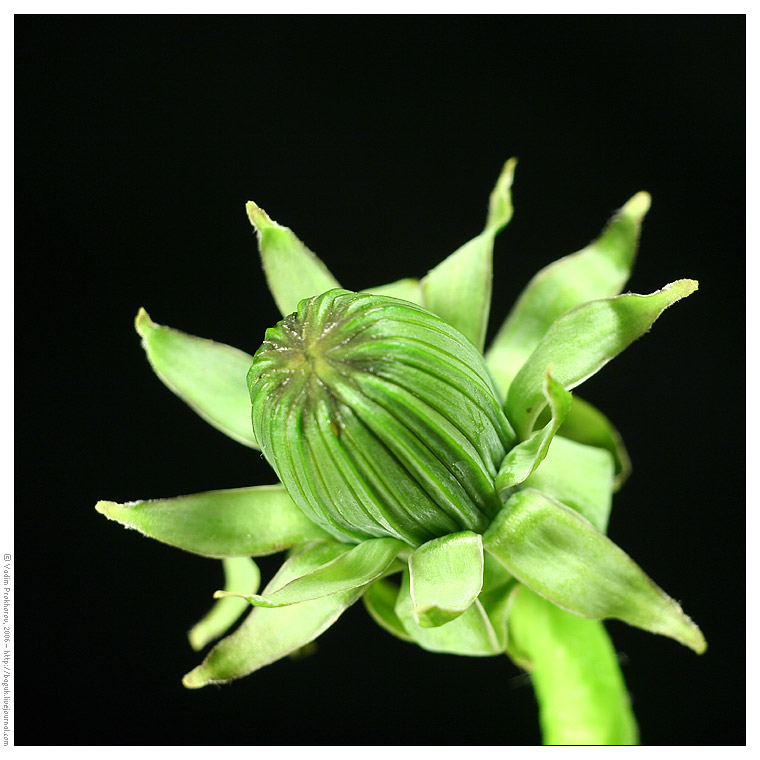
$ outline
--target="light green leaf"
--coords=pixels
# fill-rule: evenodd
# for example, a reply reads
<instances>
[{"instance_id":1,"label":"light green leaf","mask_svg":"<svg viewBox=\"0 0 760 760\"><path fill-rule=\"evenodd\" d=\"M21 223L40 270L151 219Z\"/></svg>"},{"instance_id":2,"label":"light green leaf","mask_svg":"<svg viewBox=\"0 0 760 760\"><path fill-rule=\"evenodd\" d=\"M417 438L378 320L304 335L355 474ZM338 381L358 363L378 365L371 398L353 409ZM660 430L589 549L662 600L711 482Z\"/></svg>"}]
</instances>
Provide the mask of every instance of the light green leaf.
<instances>
[{"instance_id":1,"label":"light green leaf","mask_svg":"<svg viewBox=\"0 0 760 760\"><path fill-rule=\"evenodd\" d=\"M378 625L392 635L405 641L413 641L404 628L395 611L395 606L399 591L398 585L390 581L381 579L371 584L364 593L363 600L365 607L370 615Z\"/></svg>"},{"instance_id":2,"label":"light green leaf","mask_svg":"<svg viewBox=\"0 0 760 760\"><path fill-rule=\"evenodd\" d=\"M518 579L534 591L563 609L583 617L598 619L615 618L648 631L668 636L700 653L705 651L706 643L699 629L683 612L678 604L657 587L633 560L577 512L533 489L526 489L514 493L483 536L484 547Z\"/></svg>"},{"instance_id":3,"label":"light green leaf","mask_svg":"<svg viewBox=\"0 0 760 760\"><path fill-rule=\"evenodd\" d=\"M496 487L503 499L507 496L510 489L522 482L534 472L547 455L552 440L567 414L572 402L572 395L553 379L549 369L545 374L542 391L551 411L551 418L547 424L529 438L511 449L502 462L495 481Z\"/></svg>"},{"instance_id":4,"label":"light green leaf","mask_svg":"<svg viewBox=\"0 0 760 760\"><path fill-rule=\"evenodd\" d=\"M251 355L228 345L200 338L154 323L145 310L140 308L135 321L135 328L142 338L142 344L152 367L163 383L209 423L233 439L258 450L252 429L251 418L251 405L246 378L252 362Z\"/></svg>"},{"instance_id":5,"label":"light green leaf","mask_svg":"<svg viewBox=\"0 0 760 760\"><path fill-rule=\"evenodd\" d=\"M629 476L632 470L631 462L621 435L606 416L598 409L577 395L573 393L573 403L563 423L558 431L559 435L582 444L604 449L612 456L614 467L613 493L618 491ZM544 408L538 417L535 424L541 428L550 418L549 409Z\"/></svg>"},{"instance_id":6,"label":"light green leaf","mask_svg":"<svg viewBox=\"0 0 760 760\"><path fill-rule=\"evenodd\" d=\"M402 584L398 596L395 609L397 615L410 637L422 648L430 651L443 652L468 656L490 656L503 653L504 647L481 603L477 600L460 616L441 626L430 628L422 627L416 622L413 610L414 606L410 593L409 571L404 571L402 578Z\"/></svg>"},{"instance_id":7,"label":"light green leaf","mask_svg":"<svg viewBox=\"0 0 760 760\"><path fill-rule=\"evenodd\" d=\"M440 626L460 616L470 607L480 594L483 584L483 551L481 535L470 531L462 531L431 540L419 547L409 559L410 590L415 621L424 628Z\"/></svg>"},{"instance_id":8,"label":"light green leaf","mask_svg":"<svg viewBox=\"0 0 760 760\"><path fill-rule=\"evenodd\" d=\"M198 688L211 684L221 683L245 676L298 650L315 639L335 622L342 613L361 596L363 589L359 588L282 608L254 608L238 629L215 646L201 664L184 677L183 684L189 688ZM302 552L287 560L264 591L265 595L271 594L293 580L312 571L348 550L347 545L331 541L309 544Z\"/></svg>"},{"instance_id":9,"label":"light green leaf","mask_svg":"<svg viewBox=\"0 0 760 760\"><path fill-rule=\"evenodd\" d=\"M649 208L651 200L647 192L639 192L609 221L599 238L580 251L557 260L537 273L523 291L496 336L486 355L487 363L498 386L505 395L512 380L533 351L553 322L564 313L588 301L611 297L619 294L629 277L636 252L642 220Z\"/></svg>"},{"instance_id":10,"label":"light green leaf","mask_svg":"<svg viewBox=\"0 0 760 760\"><path fill-rule=\"evenodd\" d=\"M423 305L423 299L422 292L419 280L412 278L406 278L388 284L366 289L361 291L363 293L388 296L411 302L421 306Z\"/></svg>"},{"instance_id":11,"label":"light green leaf","mask_svg":"<svg viewBox=\"0 0 760 760\"><path fill-rule=\"evenodd\" d=\"M510 221L512 214L511 187L516 160L511 158L505 165L490 197L488 218L483 232L457 250L428 273L421 283L425 307L442 318L461 332L481 351L483 350L491 302L493 245L495 236Z\"/></svg>"},{"instance_id":12,"label":"light green leaf","mask_svg":"<svg viewBox=\"0 0 760 760\"><path fill-rule=\"evenodd\" d=\"M323 262L300 241L289 228L282 226L275 222L260 208L250 200L245 206L250 221L257 231L262 265L271 292L282 315L286 316L296 311L297 305L302 299L311 297L340 286Z\"/></svg>"},{"instance_id":13,"label":"light green leaf","mask_svg":"<svg viewBox=\"0 0 760 760\"><path fill-rule=\"evenodd\" d=\"M392 538L379 538L365 540L326 564L304 575L293 580L273 593L260 595L243 593L216 592L215 597L240 596L254 606L269 607L284 607L362 587L381 577L393 562L399 552L409 548L406 543Z\"/></svg>"},{"instance_id":14,"label":"light green leaf","mask_svg":"<svg viewBox=\"0 0 760 760\"><path fill-rule=\"evenodd\" d=\"M189 643L196 652L203 649L208 643L224 634L249 607L245 600L236 598L217 600L207 614L188 633ZM248 557L232 557L222 559L225 578L225 588L229 591L243 591L254 593L258 590L261 578L257 565Z\"/></svg>"},{"instance_id":15,"label":"light green leaf","mask_svg":"<svg viewBox=\"0 0 760 760\"><path fill-rule=\"evenodd\" d=\"M275 485L213 491L173 498L131 502L122 504L101 500L96 506L97 511L129 528L134 528L144 535L193 553L211 557L248 556L260 556L274 553L308 540L326 538L327 534L305 517L295 505L282 485Z\"/></svg>"},{"instance_id":16,"label":"light green leaf","mask_svg":"<svg viewBox=\"0 0 760 760\"><path fill-rule=\"evenodd\" d=\"M614 468L612 456L607 450L581 444L558 435L554 438L551 448L543 462L523 483L525 487L534 488L560 501L579 512L601 532L606 533L612 499Z\"/></svg>"},{"instance_id":17,"label":"light green leaf","mask_svg":"<svg viewBox=\"0 0 760 760\"><path fill-rule=\"evenodd\" d=\"M629 745L638 743L638 731L614 648L601 622L571 615L543 599L524 586L518 586L510 606L509 621L510 649L519 649L521 662L527 661L540 709L540 721L545 745Z\"/></svg>"},{"instance_id":18,"label":"light green leaf","mask_svg":"<svg viewBox=\"0 0 760 760\"><path fill-rule=\"evenodd\" d=\"M506 406L507 416L521 439L527 438L537 417L545 405L542 389L543 378L548 367L552 367L552 375L565 389L570 390L592 375L650 328L653 323L667 307L697 290L697 282L693 280L679 280L650 295L628 294L584 304L566 313L555 321L510 385Z\"/></svg>"},{"instance_id":19,"label":"light green leaf","mask_svg":"<svg viewBox=\"0 0 760 760\"><path fill-rule=\"evenodd\" d=\"M613 490L617 492L631 473L631 462L622 438L620 434L605 415L585 400L574 394L573 403L558 433L564 437L586 445L606 449L613 457L615 474L613 484Z\"/></svg>"},{"instance_id":20,"label":"light green leaf","mask_svg":"<svg viewBox=\"0 0 760 760\"><path fill-rule=\"evenodd\" d=\"M499 561L485 551L484 553L483 592L483 594L501 586L514 583L514 578Z\"/></svg>"}]
</instances>

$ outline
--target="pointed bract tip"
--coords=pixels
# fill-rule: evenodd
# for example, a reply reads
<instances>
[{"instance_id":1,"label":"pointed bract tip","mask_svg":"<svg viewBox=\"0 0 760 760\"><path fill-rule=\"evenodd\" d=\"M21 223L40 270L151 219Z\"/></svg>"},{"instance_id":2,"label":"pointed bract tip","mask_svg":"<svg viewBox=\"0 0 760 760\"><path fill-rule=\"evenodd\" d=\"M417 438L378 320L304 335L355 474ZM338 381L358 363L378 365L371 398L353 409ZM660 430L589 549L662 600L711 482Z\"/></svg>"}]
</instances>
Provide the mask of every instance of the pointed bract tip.
<instances>
[{"instance_id":1,"label":"pointed bract tip","mask_svg":"<svg viewBox=\"0 0 760 760\"><path fill-rule=\"evenodd\" d=\"M485 228L496 234L511 220L513 209L511 190L517 158L510 158L504 165L492 191L489 197L489 205Z\"/></svg>"},{"instance_id":2,"label":"pointed bract tip","mask_svg":"<svg viewBox=\"0 0 760 760\"><path fill-rule=\"evenodd\" d=\"M250 223L255 227L258 232L262 232L265 229L277 226L264 210L260 208L257 204L252 201L248 201L246 204L246 210Z\"/></svg>"},{"instance_id":3,"label":"pointed bract tip","mask_svg":"<svg viewBox=\"0 0 760 760\"><path fill-rule=\"evenodd\" d=\"M707 649L707 643L700 629L692 620L689 616L682 612L680 605L677 605L680 615L679 625L680 631L674 632L673 637L681 643L689 648L699 655L704 654Z\"/></svg>"},{"instance_id":4,"label":"pointed bract tip","mask_svg":"<svg viewBox=\"0 0 760 760\"><path fill-rule=\"evenodd\" d=\"M647 191L642 191L635 194L623 207L623 212L634 217L642 218L649 210L651 206L651 196Z\"/></svg>"},{"instance_id":5,"label":"pointed bract tip","mask_svg":"<svg viewBox=\"0 0 760 760\"><path fill-rule=\"evenodd\" d=\"M115 503L110 501L101 500L96 503L95 508L98 513L102 514L110 519L114 519L113 516L113 508L119 506Z\"/></svg>"},{"instance_id":6,"label":"pointed bract tip","mask_svg":"<svg viewBox=\"0 0 760 760\"><path fill-rule=\"evenodd\" d=\"M144 337L149 330L155 327L155 323L151 319L146 310L142 307L140 307L134 321L134 325L137 332L143 337Z\"/></svg>"},{"instance_id":7,"label":"pointed bract tip","mask_svg":"<svg viewBox=\"0 0 760 760\"><path fill-rule=\"evenodd\" d=\"M679 298L685 298L698 290L699 284L697 280L689 279L681 279L665 287L675 289L679 294Z\"/></svg>"},{"instance_id":8,"label":"pointed bract tip","mask_svg":"<svg viewBox=\"0 0 760 760\"><path fill-rule=\"evenodd\" d=\"M202 650L207 642L206 638L199 633L194 629L188 632L188 641L192 649L196 652Z\"/></svg>"},{"instance_id":9,"label":"pointed bract tip","mask_svg":"<svg viewBox=\"0 0 760 760\"><path fill-rule=\"evenodd\" d=\"M200 667L191 671L182 678L182 683L185 688L192 689L196 689L205 686L208 682L201 677L198 673Z\"/></svg>"},{"instance_id":10,"label":"pointed bract tip","mask_svg":"<svg viewBox=\"0 0 760 760\"><path fill-rule=\"evenodd\" d=\"M505 189L511 187L514 178L514 174L517 163L517 157L513 157L508 159L503 166L496 184L497 188Z\"/></svg>"}]
</instances>

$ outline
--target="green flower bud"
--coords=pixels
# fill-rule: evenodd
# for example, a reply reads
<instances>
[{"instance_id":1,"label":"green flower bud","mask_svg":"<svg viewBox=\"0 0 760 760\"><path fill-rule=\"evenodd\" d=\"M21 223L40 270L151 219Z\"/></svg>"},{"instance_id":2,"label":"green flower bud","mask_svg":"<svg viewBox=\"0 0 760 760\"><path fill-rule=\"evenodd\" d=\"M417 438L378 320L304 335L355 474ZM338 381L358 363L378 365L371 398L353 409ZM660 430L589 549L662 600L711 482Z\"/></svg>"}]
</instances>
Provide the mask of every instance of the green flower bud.
<instances>
[{"instance_id":1,"label":"green flower bud","mask_svg":"<svg viewBox=\"0 0 760 760\"><path fill-rule=\"evenodd\" d=\"M262 451L305 516L343 541L391 536L417 546L433 538L462 530L483 532L502 505L494 485L497 469L515 439L481 355L461 333L433 314L411 303L388 297L334 289L299 303L297 311L266 331L265 341L256 353L248 375L254 433Z\"/></svg>"}]
</instances>

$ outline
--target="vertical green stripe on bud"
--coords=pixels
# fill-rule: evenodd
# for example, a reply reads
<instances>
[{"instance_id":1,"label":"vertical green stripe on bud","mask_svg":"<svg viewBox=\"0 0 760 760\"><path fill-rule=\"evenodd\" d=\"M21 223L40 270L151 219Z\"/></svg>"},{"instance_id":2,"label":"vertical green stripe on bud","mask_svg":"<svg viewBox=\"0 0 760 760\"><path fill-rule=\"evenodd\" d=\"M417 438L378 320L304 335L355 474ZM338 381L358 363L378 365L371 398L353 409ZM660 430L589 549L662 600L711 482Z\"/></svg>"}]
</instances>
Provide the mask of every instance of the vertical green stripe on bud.
<instances>
[{"instance_id":1,"label":"vertical green stripe on bud","mask_svg":"<svg viewBox=\"0 0 760 760\"><path fill-rule=\"evenodd\" d=\"M483 531L501 505L493 483L499 465L514 438L481 355L465 337L441 319L414 304L387 297L335 289L299 303L298 310L267 331L264 344L257 350L248 378L253 406L253 426L263 451L298 506L309 518L342 540L391 536L416 546L435 537L462 530Z\"/></svg>"}]
</instances>

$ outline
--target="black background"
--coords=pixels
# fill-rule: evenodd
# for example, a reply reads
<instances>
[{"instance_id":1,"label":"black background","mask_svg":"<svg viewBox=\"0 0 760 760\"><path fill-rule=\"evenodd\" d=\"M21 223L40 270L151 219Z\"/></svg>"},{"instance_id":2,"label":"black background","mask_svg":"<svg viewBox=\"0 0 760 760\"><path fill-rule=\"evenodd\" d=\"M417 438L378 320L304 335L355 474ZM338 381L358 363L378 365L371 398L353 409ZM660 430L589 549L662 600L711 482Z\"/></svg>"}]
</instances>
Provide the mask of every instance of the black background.
<instances>
[{"instance_id":1,"label":"black background","mask_svg":"<svg viewBox=\"0 0 760 760\"><path fill-rule=\"evenodd\" d=\"M650 333L583 386L583 394L615 420L631 451L635 473L616 499L609 533L699 622L711 646L702 658L672 641L612 622L608 626L621 657L645 744L744 744L744 18L739 16L203 17L25 16L16 18L17 250L16 740L17 744L528 744L540 741L530 683L507 659L470 659L429 653L385 635L358 604L319 639L317 654L298 662L284 660L232 685L186 692L179 679L199 661L184 633L206 609L222 578L219 563L182 553L123 530L94 512L96 499L123 501L274 481L266 462L202 422L153 377L131 323L141 304L156 321L253 351L278 315L265 285L243 203L252 198L323 257L344 286L358 289L409 275L420 275L481 229L489 192L505 158L520 157L514 186L515 218L497 242L491 336L529 276L545 264L590 242L613 210L642 188L654 195L630 289L644 294L683 276L700 279L700 291L667 312ZM269 557L260 564L271 575L280 559Z\"/></svg>"}]
</instances>

